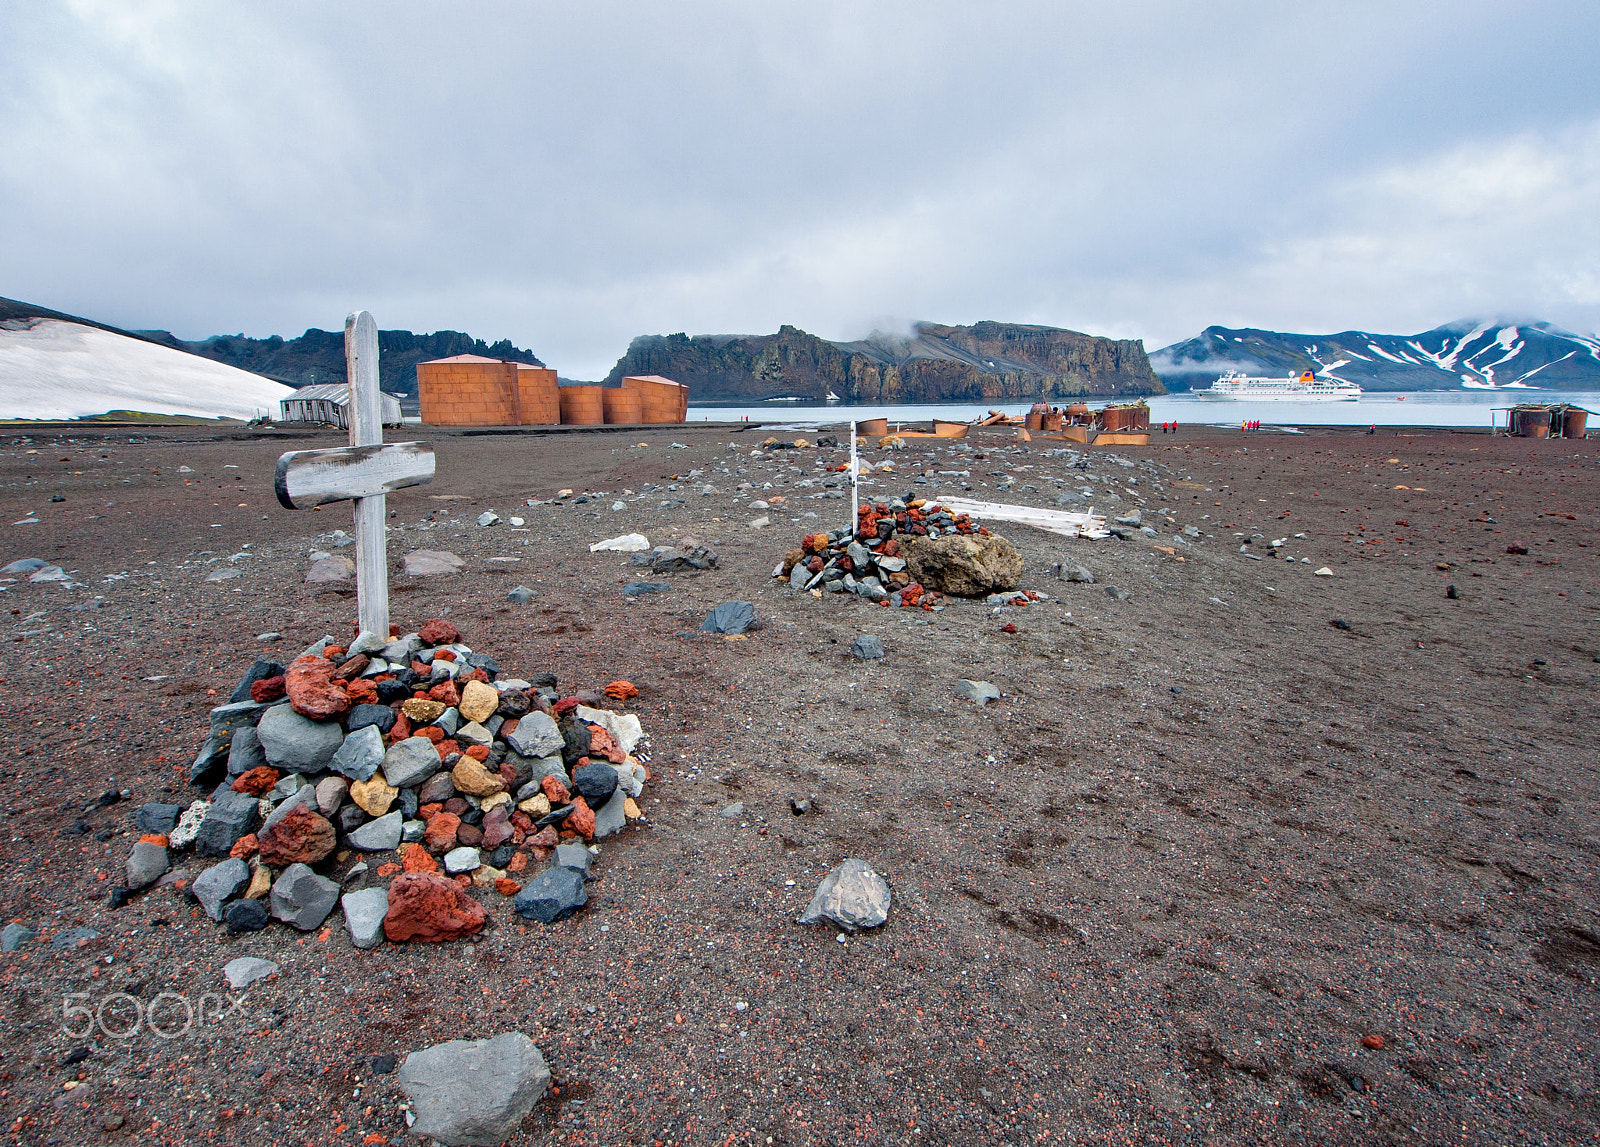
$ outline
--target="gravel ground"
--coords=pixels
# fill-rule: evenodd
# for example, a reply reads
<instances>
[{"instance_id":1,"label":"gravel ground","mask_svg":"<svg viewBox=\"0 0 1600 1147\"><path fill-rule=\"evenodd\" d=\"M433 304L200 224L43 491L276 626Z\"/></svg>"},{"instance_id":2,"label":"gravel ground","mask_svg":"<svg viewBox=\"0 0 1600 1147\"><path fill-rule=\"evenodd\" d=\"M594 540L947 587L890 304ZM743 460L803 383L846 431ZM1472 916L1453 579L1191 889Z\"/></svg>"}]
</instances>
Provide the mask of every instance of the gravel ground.
<instances>
[{"instance_id":1,"label":"gravel ground","mask_svg":"<svg viewBox=\"0 0 1600 1147\"><path fill-rule=\"evenodd\" d=\"M1060 490L1090 487L1113 515L1139 507L1162 536L1058 539L1003 525L1050 601L997 614L981 602L933 613L813 598L768 576L802 534L845 524L849 502L819 495L840 450L748 454L765 432L689 426L640 433L470 435L423 430L438 452L438 478L390 499L393 613L403 627L445 614L511 673L559 675L565 689L629 678L650 740L648 823L604 844L589 908L562 925L523 924L495 892L489 929L475 943L355 951L336 914L326 935L286 929L229 937L169 886L111 910L140 801L197 796L184 782L207 712L263 648L289 655L324 633L349 633L354 598L302 585L308 555L350 514L279 509L270 491L275 456L284 450L339 444L335 434L201 430L35 432L0 440L3 559L38 556L69 570L72 584L16 584L3 592L12 659L0 670L0 896L39 938L1 957L0 1124L21 1142L377 1143L406 1141L390 1057L450 1038L522 1029L551 1061L556 1087L515 1142L591 1144L1593 1142L1600 1122L1596 1013L1596 445L1448 433L1297 435L1190 430L1082 467L1039 438L976 432L963 446L917 442L866 489L1055 505ZM842 942L794 921L821 875L848 855L871 862L894 892L889 922ZM718 542L722 565L639 601L624 560L586 545L630 530ZM704 612L733 597L755 602L765 626L744 642L697 632ZM397 570L410 548L452 549L468 561L461 575L409 580ZM230 994L221 965L242 954L279 961L280 977ZM131 1026L137 999L174 1036L75 1034L102 1004L105 1030ZM962 677L995 683L1003 700L980 710L950 694ZM885 660L861 663L847 649L858 632L882 636ZM528 519L524 530L474 525L484 509ZM1098 584L1058 581L1053 563L1089 567ZM100 934L76 947L49 947L79 926ZM525 507L566 487L605 493ZM129 800L83 812L101 793L129 790ZM505 600L511 586L535 591L531 606Z\"/></svg>"}]
</instances>

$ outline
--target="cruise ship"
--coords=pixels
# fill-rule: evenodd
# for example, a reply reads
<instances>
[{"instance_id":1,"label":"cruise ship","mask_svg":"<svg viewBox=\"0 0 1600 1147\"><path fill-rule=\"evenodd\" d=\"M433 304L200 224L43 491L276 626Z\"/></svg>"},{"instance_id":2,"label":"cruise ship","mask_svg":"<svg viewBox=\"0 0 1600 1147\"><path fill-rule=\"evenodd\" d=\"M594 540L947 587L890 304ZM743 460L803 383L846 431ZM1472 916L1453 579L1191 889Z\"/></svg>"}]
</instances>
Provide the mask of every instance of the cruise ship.
<instances>
[{"instance_id":1,"label":"cruise ship","mask_svg":"<svg viewBox=\"0 0 1600 1147\"><path fill-rule=\"evenodd\" d=\"M1228 372L1217 379L1210 388L1193 391L1199 397L1222 399L1308 401L1356 401L1362 396L1361 387L1353 382L1335 378L1319 378L1309 369L1296 376L1292 374L1282 378L1252 377L1236 372Z\"/></svg>"}]
</instances>

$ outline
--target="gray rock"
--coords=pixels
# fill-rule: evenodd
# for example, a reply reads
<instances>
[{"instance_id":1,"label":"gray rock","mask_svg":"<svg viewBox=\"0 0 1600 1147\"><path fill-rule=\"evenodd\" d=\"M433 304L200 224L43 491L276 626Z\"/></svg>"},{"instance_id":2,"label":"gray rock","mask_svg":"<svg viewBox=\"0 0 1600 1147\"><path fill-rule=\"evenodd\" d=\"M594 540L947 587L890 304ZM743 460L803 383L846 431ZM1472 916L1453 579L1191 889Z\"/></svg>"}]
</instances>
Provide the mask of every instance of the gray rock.
<instances>
[{"instance_id":1,"label":"gray rock","mask_svg":"<svg viewBox=\"0 0 1600 1147\"><path fill-rule=\"evenodd\" d=\"M538 758L560 753L565 743L563 736L556 722L546 712L532 711L520 718L516 727L504 739L509 747L522 756Z\"/></svg>"},{"instance_id":2,"label":"gray rock","mask_svg":"<svg viewBox=\"0 0 1600 1147\"><path fill-rule=\"evenodd\" d=\"M400 811L396 810L379 817L361 826L349 834L348 839L352 846L362 851L372 852L394 850L400 842L403 817Z\"/></svg>"},{"instance_id":3,"label":"gray rock","mask_svg":"<svg viewBox=\"0 0 1600 1147\"><path fill-rule=\"evenodd\" d=\"M238 933L260 931L270 923L271 917L265 904L259 900L246 898L233 900L223 909L223 919L231 933Z\"/></svg>"},{"instance_id":4,"label":"gray rock","mask_svg":"<svg viewBox=\"0 0 1600 1147\"><path fill-rule=\"evenodd\" d=\"M1197 538L1201 536L1201 532L1199 528L1191 524L1184 527L1183 533L1186 537L1193 538Z\"/></svg>"},{"instance_id":5,"label":"gray rock","mask_svg":"<svg viewBox=\"0 0 1600 1147\"><path fill-rule=\"evenodd\" d=\"M587 903L584 873L558 864L546 869L526 884L513 901L513 908L525 918L549 924L559 921Z\"/></svg>"},{"instance_id":6,"label":"gray rock","mask_svg":"<svg viewBox=\"0 0 1600 1147\"><path fill-rule=\"evenodd\" d=\"M281 970L280 965L273 961L254 957L240 957L228 962L222 970L231 990L239 991L258 981L278 975Z\"/></svg>"},{"instance_id":7,"label":"gray rock","mask_svg":"<svg viewBox=\"0 0 1600 1147\"><path fill-rule=\"evenodd\" d=\"M881 640L877 635L863 634L857 637L853 643L850 650L851 654L861 660L880 659L885 658L885 651Z\"/></svg>"},{"instance_id":8,"label":"gray rock","mask_svg":"<svg viewBox=\"0 0 1600 1147\"><path fill-rule=\"evenodd\" d=\"M282 776L267 795L271 800L280 801L294 795L311 783L298 773L291 772Z\"/></svg>"},{"instance_id":9,"label":"gray rock","mask_svg":"<svg viewBox=\"0 0 1600 1147\"><path fill-rule=\"evenodd\" d=\"M624 586L621 592L626 596L637 597L665 591L671 588L670 583L663 583L635 581Z\"/></svg>"},{"instance_id":10,"label":"gray rock","mask_svg":"<svg viewBox=\"0 0 1600 1147\"><path fill-rule=\"evenodd\" d=\"M356 705L349 712L345 721L346 730L352 735L364 727L376 727L380 733L387 734L393 727L396 717L394 710L385 705L363 703Z\"/></svg>"},{"instance_id":11,"label":"gray rock","mask_svg":"<svg viewBox=\"0 0 1600 1147\"><path fill-rule=\"evenodd\" d=\"M441 771L428 778L417 792L418 803L442 803L458 794L449 771Z\"/></svg>"},{"instance_id":12,"label":"gray rock","mask_svg":"<svg viewBox=\"0 0 1600 1147\"><path fill-rule=\"evenodd\" d=\"M190 766L188 775L191 783L198 783L201 777L216 765L226 762L230 738L229 734L212 731L206 738Z\"/></svg>"},{"instance_id":13,"label":"gray rock","mask_svg":"<svg viewBox=\"0 0 1600 1147\"><path fill-rule=\"evenodd\" d=\"M12 562L0 569L0 575L9 576L31 574L47 567L49 563L39 558L24 558Z\"/></svg>"},{"instance_id":14,"label":"gray rock","mask_svg":"<svg viewBox=\"0 0 1600 1147\"><path fill-rule=\"evenodd\" d=\"M151 842L141 841L135 844L126 863L126 880L128 888L135 891L142 889L153 883L166 873L169 864L166 847Z\"/></svg>"},{"instance_id":15,"label":"gray rock","mask_svg":"<svg viewBox=\"0 0 1600 1147\"><path fill-rule=\"evenodd\" d=\"M357 830L367 821L367 814L358 806L353 803L341 808L335 818L339 830L347 834Z\"/></svg>"},{"instance_id":16,"label":"gray rock","mask_svg":"<svg viewBox=\"0 0 1600 1147\"><path fill-rule=\"evenodd\" d=\"M342 556L327 556L312 562L304 578L305 584L335 584L353 579L356 571L355 563L349 558Z\"/></svg>"},{"instance_id":17,"label":"gray rock","mask_svg":"<svg viewBox=\"0 0 1600 1147\"><path fill-rule=\"evenodd\" d=\"M193 880L191 890L205 912L215 921L221 921L224 904L242 894L249 883L251 872L243 860L231 858L205 870Z\"/></svg>"},{"instance_id":18,"label":"gray rock","mask_svg":"<svg viewBox=\"0 0 1600 1147\"><path fill-rule=\"evenodd\" d=\"M497 1145L512 1137L548 1087L551 1077L543 1056L531 1040L520 1032L508 1032L489 1040L447 1042L410 1054L399 1071L398 1084L408 1097L416 1118L410 1133L424 1139L431 1138L449 1145Z\"/></svg>"},{"instance_id":19,"label":"gray rock","mask_svg":"<svg viewBox=\"0 0 1600 1147\"><path fill-rule=\"evenodd\" d=\"M487 510L480 514L477 519L478 526L483 527L490 527L499 524L501 520L497 513L492 510Z\"/></svg>"},{"instance_id":20,"label":"gray rock","mask_svg":"<svg viewBox=\"0 0 1600 1147\"><path fill-rule=\"evenodd\" d=\"M349 788L348 783L344 778L336 776L327 776L318 781L314 789L317 810L323 817L330 817L338 811L348 795Z\"/></svg>"},{"instance_id":21,"label":"gray rock","mask_svg":"<svg viewBox=\"0 0 1600 1147\"><path fill-rule=\"evenodd\" d=\"M617 775L614 767L605 762L596 762L576 768L572 774L573 784L593 810L610 799L617 787Z\"/></svg>"},{"instance_id":22,"label":"gray rock","mask_svg":"<svg viewBox=\"0 0 1600 1147\"><path fill-rule=\"evenodd\" d=\"M284 869L272 886L270 897L272 916L302 931L310 931L320 926L339 900L339 887L334 882L316 874L310 867L302 863L294 863Z\"/></svg>"},{"instance_id":23,"label":"gray rock","mask_svg":"<svg viewBox=\"0 0 1600 1147\"><path fill-rule=\"evenodd\" d=\"M381 653L389 643L387 637L381 637L375 633L363 630L347 648L347 654L351 656L362 654L372 655Z\"/></svg>"},{"instance_id":24,"label":"gray rock","mask_svg":"<svg viewBox=\"0 0 1600 1147\"><path fill-rule=\"evenodd\" d=\"M180 816L176 825L168 835L169 839L169 847L176 849L186 848L193 843L210 808L210 801L198 800L189 805Z\"/></svg>"},{"instance_id":25,"label":"gray rock","mask_svg":"<svg viewBox=\"0 0 1600 1147\"><path fill-rule=\"evenodd\" d=\"M410 843L423 840L426 829L426 823L420 820L405 820L402 824L401 841Z\"/></svg>"},{"instance_id":26,"label":"gray rock","mask_svg":"<svg viewBox=\"0 0 1600 1147\"><path fill-rule=\"evenodd\" d=\"M557 845L552 863L559 867L569 868L582 873L587 877L591 872L593 861L593 855L582 843L572 842Z\"/></svg>"},{"instance_id":27,"label":"gray rock","mask_svg":"<svg viewBox=\"0 0 1600 1147\"><path fill-rule=\"evenodd\" d=\"M255 829L260 820L259 804L256 798L246 794L225 790L214 798L195 838L196 853L201 856L226 857L236 842Z\"/></svg>"},{"instance_id":28,"label":"gray rock","mask_svg":"<svg viewBox=\"0 0 1600 1147\"><path fill-rule=\"evenodd\" d=\"M134 823L142 834L170 835L184 806L157 802L151 802L140 806L135 814Z\"/></svg>"},{"instance_id":29,"label":"gray rock","mask_svg":"<svg viewBox=\"0 0 1600 1147\"><path fill-rule=\"evenodd\" d=\"M91 928L82 926L57 933L50 941L50 948L54 950L62 950L73 949L98 937L101 933Z\"/></svg>"},{"instance_id":30,"label":"gray rock","mask_svg":"<svg viewBox=\"0 0 1600 1147\"><path fill-rule=\"evenodd\" d=\"M1063 567L1058 567L1058 577L1069 582L1093 584L1096 580L1094 574L1085 567L1079 566L1071 569Z\"/></svg>"},{"instance_id":31,"label":"gray rock","mask_svg":"<svg viewBox=\"0 0 1600 1147\"><path fill-rule=\"evenodd\" d=\"M984 706L991 700L998 700L1001 695L999 690L989 682L964 679L957 683L955 690L957 696L973 701L980 707Z\"/></svg>"},{"instance_id":32,"label":"gray rock","mask_svg":"<svg viewBox=\"0 0 1600 1147\"><path fill-rule=\"evenodd\" d=\"M528 605L534 598L534 592L526 586L518 585L507 593L507 600L517 604Z\"/></svg>"},{"instance_id":33,"label":"gray rock","mask_svg":"<svg viewBox=\"0 0 1600 1147\"><path fill-rule=\"evenodd\" d=\"M846 554L851 560L856 571L865 571L870 567L875 555L858 541L851 541L846 548Z\"/></svg>"},{"instance_id":34,"label":"gray rock","mask_svg":"<svg viewBox=\"0 0 1600 1147\"><path fill-rule=\"evenodd\" d=\"M7 952L15 951L28 941L34 939L37 933L33 930L19 923L10 923L0 930L0 951Z\"/></svg>"},{"instance_id":35,"label":"gray rock","mask_svg":"<svg viewBox=\"0 0 1600 1147\"><path fill-rule=\"evenodd\" d=\"M453 735L457 741L470 745L488 746L492 744L494 738L487 728L476 722L467 722L459 727Z\"/></svg>"},{"instance_id":36,"label":"gray rock","mask_svg":"<svg viewBox=\"0 0 1600 1147\"><path fill-rule=\"evenodd\" d=\"M448 551L417 550L403 556L403 572L409 576L430 576L456 573L466 564L458 555Z\"/></svg>"},{"instance_id":37,"label":"gray rock","mask_svg":"<svg viewBox=\"0 0 1600 1147\"><path fill-rule=\"evenodd\" d=\"M1104 586L1106 594L1115 600L1120 601L1124 601L1128 600L1133 596L1131 592L1127 591L1115 586Z\"/></svg>"},{"instance_id":38,"label":"gray rock","mask_svg":"<svg viewBox=\"0 0 1600 1147\"><path fill-rule=\"evenodd\" d=\"M450 875L456 875L473 871L480 867L482 863L479 851L476 847L462 846L446 852L443 858L445 871Z\"/></svg>"},{"instance_id":39,"label":"gray rock","mask_svg":"<svg viewBox=\"0 0 1600 1147\"><path fill-rule=\"evenodd\" d=\"M331 635L325 635L302 650L300 656L313 655L321 656L324 650L330 645L338 645L337 639Z\"/></svg>"},{"instance_id":40,"label":"gray rock","mask_svg":"<svg viewBox=\"0 0 1600 1147\"><path fill-rule=\"evenodd\" d=\"M848 932L879 926L886 921L891 902L891 893L886 883L869 865L858 859L851 858L844 861L822 880L813 899L798 921L803 924L811 924L826 919Z\"/></svg>"},{"instance_id":41,"label":"gray rock","mask_svg":"<svg viewBox=\"0 0 1600 1147\"><path fill-rule=\"evenodd\" d=\"M876 559L877 568L885 573L893 573L903 571L907 564L904 558L896 556L881 556Z\"/></svg>"},{"instance_id":42,"label":"gray rock","mask_svg":"<svg viewBox=\"0 0 1600 1147\"><path fill-rule=\"evenodd\" d=\"M345 922L355 947L359 949L369 949L377 946L384 938L382 927L388 908L388 890L381 886L358 890L344 895L341 900Z\"/></svg>"},{"instance_id":43,"label":"gray rock","mask_svg":"<svg viewBox=\"0 0 1600 1147\"><path fill-rule=\"evenodd\" d=\"M789 579L791 587L797 589L805 589L813 575L804 564L798 563L791 568Z\"/></svg>"},{"instance_id":44,"label":"gray rock","mask_svg":"<svg viewBox=\"0 0 1600 1147\"><path fill-rule=\"evenodd\" d=\"M412 655L421 648L421 641L419 636L414 633L388 642L381 651L383 659L393 664L404 666L409 665Z\"/></svg>"},{"instance_id":45,"label":"gray rock","mask_svg":"<svg viewBox=\"0 0 1600 1147\"><path fill-rule=\"evenodd\" d=\"M753 604L749 602L739 601L731 601L720 604L710 612L700 627L702 631L713 633L732 634L742 634L760 625Z\"/></svg>"},{"instance_id":46,"label":"gray rock","mask_svg":"<svg viewBox=\"0 0 1600 1147\"><path fill-rule=\"evenodd\" d=\"M347 735L329 762L332 770L356 781L365 781L371 778L385 758L383 734L375 724L368 724Z\"/></svg>"},{"instance_id":47,"label":"gray rock","mask_svg":"<svg viewBox=\"0 0 1600 1147\"><path fill-rule=\"evenodd\" d=\"M260 741L257 728L248 727L237 730L231 738L227 761L227 771L230 777L236 777L254 768L268 765L268 761Z\"/></svg>"},{"instance_id":48,"label":"gray rock","mask_svg":"<svg viewBox=\"0 0 1600 1147\"><path fill-rule=\"evenodd\" d=\"M1140 527L1142 524L1142 515L1140 510L1136 509L1126 515L1120 516L1114 520L1119 524L1135 527Z\"/></svg>"},{"instance_id":49,"label":"gray rock","mask_svg":"<svg viewBox=\"0 0 1600 1147\"><path fill-rule=\"evenodd\" d=\"M638 797L642 794L645 777L645 771L642 765L635 764L612 765L617 774L619 790L626 796Z\"/></svg>"},{"instance_id":50,"label":"gray rock","mask_svg":"<svg viewBox=\"0 0 1600 1147\"><path fill-rule=\"evenodd\" d=\"M452 706L444 710L433 723L443 731L447 737L454 736L460 725L461 717L458 709Z\"/></svg>"},{"instance_id":51,"label":"gray rock","mask_svg":"<svg viewBox=\"0 0 1600 1147\"><path fill-rule=\"evenodd\" d=\"M294 808L302 804L314 811L318 808L314 787L306 784L275 806L273 810L264 820L258 832L264 833L272 828L278 823Z\"/></svg>"},{"instance_id":52,"label":"gray rock","mask_svg":"<svg viewBox=\"0 0 1600 1147\"><path fill-rule=\"evenodd\" d=\"M417 784L439 771L440 762L438 752L426 738L412 737L400 741L388 750L383 760L382 767L385 779L391 786L402 788Z\"/></svg>"},{"instance_id":53,"label":"gray rock","mask_svg":"<svg viewBox=\"0 0 1600 1147\"><path fill-rule=\"evenodd\" d=\"M276 767L294 772L317 772L326 769L345 738L338 722L309 720L286 704L271 707L263 714L257 727L257 733L268 762Z\"/></svg>"},{"instance_id":54,"label":"gray rock","mask_svg":"<svg viewBox=\"0 0 1600 1147\"><path fill-rule=\"evenodd\" d=\"M593 833L594 839L601 839L619 832L626 824L625 805L628 795L623 789L617 787L603 805L593 809L595 822Z\"/></svg>"}]
</instances>

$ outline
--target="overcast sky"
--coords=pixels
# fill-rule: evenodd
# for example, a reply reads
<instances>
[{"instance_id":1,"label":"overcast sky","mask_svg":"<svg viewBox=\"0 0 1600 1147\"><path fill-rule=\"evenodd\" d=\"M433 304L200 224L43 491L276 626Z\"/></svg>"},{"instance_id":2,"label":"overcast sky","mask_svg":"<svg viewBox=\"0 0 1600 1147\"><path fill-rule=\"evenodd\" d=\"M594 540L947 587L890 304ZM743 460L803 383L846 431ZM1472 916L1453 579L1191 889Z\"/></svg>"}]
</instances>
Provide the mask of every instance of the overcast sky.
<instances>
[{"instance_id":1,"label":"overcast sky","mask_svg":"<svg viewBox=\"0 0 1600 1147\"><path fill-rule=\"evenodd\" d=\"M339 328L350 308L370 308L383 328L459 329L528 346L567 377L600 378L638 333L766 333L787 322L835 339L933 321L1017 320L1143 340L1151 351L1214 323L1322 333L1351 328L1410 334L1465 316L1541 317L1588 333L1600 326L1600 3L1082 3L798 2L509 4L71 3L0 3L0 294L130 327L168 327L184 338Z\"/></svg>"}]
</instances>

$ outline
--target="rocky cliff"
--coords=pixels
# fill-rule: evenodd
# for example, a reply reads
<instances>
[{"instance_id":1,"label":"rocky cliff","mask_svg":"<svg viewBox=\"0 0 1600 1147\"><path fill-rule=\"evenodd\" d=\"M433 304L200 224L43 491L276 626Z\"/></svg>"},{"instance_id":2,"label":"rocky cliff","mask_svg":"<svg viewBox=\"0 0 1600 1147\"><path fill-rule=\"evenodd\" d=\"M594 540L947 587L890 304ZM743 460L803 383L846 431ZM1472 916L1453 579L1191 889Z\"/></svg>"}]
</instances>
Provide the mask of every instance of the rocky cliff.
<instances>
[{"instance_id":1,"label":"rocky cliff","mask_svg":"<svg viewBox=\"0 0 1600 1147\"><path fill-rule=\"evenodd\" d=\"M263 375L294 386L347 381L343 331L328 331L312 328L297 338L286 340L279 335L259 340L242 336L214 336L198 342L181 341L167 331L132 332L145 339ZM508 339L490 344L461 332L445 330L423 335L404 330L379 331L380 378L382 389L393 394L416 395L416 364L428 360L462 354L472 354L544 366L532 352L515 347Z\"/></svg>"},{"instance_id":2,"label":"rocky cliff","mask_svg":"<svg viewBox=\"0 0 1600 1147\"><path fill-rule=\"evenodd\" d=\"M856 342L832 342L787 325L771 336L644 336L636 338L605 380L611 384L628 375L658 374L688 385L695 400L749 400L792 396L821 402L831 393L848 402L873 403L991 402L1159 394L1165 390L1151 368L1141 341L1112 340L1045 326L983 322L968 327L919 323L909 335L874 335Z\"/></svg>"}]
</instances>

